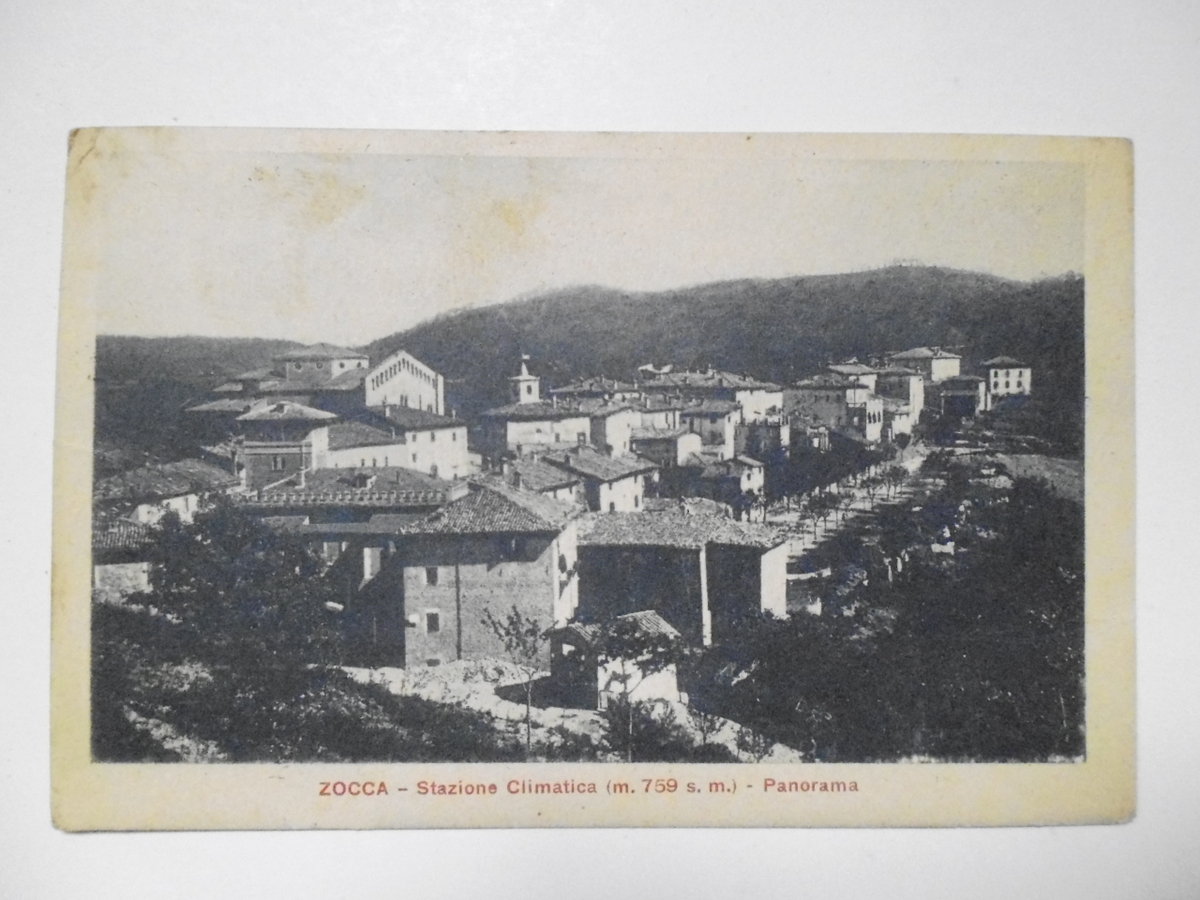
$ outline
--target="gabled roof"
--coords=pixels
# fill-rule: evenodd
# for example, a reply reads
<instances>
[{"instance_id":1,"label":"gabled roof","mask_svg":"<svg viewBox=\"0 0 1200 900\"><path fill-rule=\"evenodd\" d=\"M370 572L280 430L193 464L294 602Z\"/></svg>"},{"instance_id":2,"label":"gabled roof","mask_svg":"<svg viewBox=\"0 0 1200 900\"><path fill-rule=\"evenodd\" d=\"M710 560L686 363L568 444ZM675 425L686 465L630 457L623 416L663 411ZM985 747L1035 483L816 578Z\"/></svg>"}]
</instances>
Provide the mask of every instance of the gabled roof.
<instances>
[{"instance_id":1,"label":"gabled roof","mask_svg":"<svg viewBox=\"0 0 1200 900\"><path fill-rule=\"evenodd\" d=\"M402 440L387 432L358 421L334 422L329 427L329 450L338 450L352 448L394 444Z\"/></svg>"},{"instance_id":2,"label":"gabled roof","mask_svg":"<svg viewBox=\"0 0 1200 900\"><path fill-rule=\"evenodd\" d=\"M512 404L488 410L479 415L485 417L516 421L557 421L572 418L588 418L587 413L568 405L562 404L556 405L546 402L537 403Z\"/></svg>"},{"instance_id":3,"label":"gabled roof","mask_svg":"<svg viewBox=\"0 0 1200 900\"><path fill-rule=\"evenodd\" d=\"M661 429L649 427L638 427L631 430L631 439L640 441L657 440L673 440L688 434L695 433L684 427L672 429Z\"/></svg>"},{"instance_id":4,"label":"gabled roof","mask_svg":"<svg viewBox=\"0 0 1200 900\"><path fill-rule=\"evenodd\" d=\"M869 386L855 381L844 375L836 373L821 373L805 379L794 385L794 389L811 390L869 390Z\"/></svg>"},{"instance_id":5,"label":"gabled roof","mask_svg":"<svg viewBox=\"0 0 1200 900\"><path fill-rule=\"evenodd\" d=\"M724 517L703 513L640 512L636 513L607 513L589 514L580 526L579 545L587 546L661 547L679 549L699 549L708 545L739 546L767 550L785 543L786 537L769 526L738 522Z\"/></svg>"},{"instance_id":6,"label":"gabled roof","mask_svg":"<svg viewBox=\"0 0 1200 900\"><path fill-rule=\"evenodd\" d=\"M236 376L232 379L236 382L262 380L275 376L275 374L270 367L264 367L244 372Z\"/></svg>"},{"instance_id":7,"label":"gabled roof","mask_svg":"<svg viewBox=\"0 0 1200 900\"><path fill-rule=\"evenodd\" d=\"M661 636L671 639L680 638L680 633L656 612L652 610L645 610L618 616L615 621L631 624L637 634L649 636ZM586 647L592 647L601 636L603 628L597 623L573 621L553 632L567 636L573 636Z\"/></svg>"},{"instance_id":8,"label":"gabled roof","mask_svg":"<svg viewBox=\"0 0 1200 900\"><path fill-rule=\"evenodd\" d=\"M521 458L509 463L510 472L519 475L522 487L535 492L550 491L575 486L581 482L581 477L554 466L535 458Z\"/></svg>"},{"instance_id":9,"label":"gabled roof","mask_svg":"<svg viewBox=\"0 0 1200 900\"><path fill-rule=\"evenodd\" d=\"M953 358L961 360L961 356L944 350L940 348L918 347L890 355L888 360L908 360L945 359Z\"/></svg>"},{"instance_id":10,"label":"gabled roof","mask_svg":"<svg viewBox=\"0 0 1200 900\"><path fill-rule=\"evenodd\" d=\"M971 375L959 375L943 379L940 383L944 387L955 384L970 385L973 387L986 381L983 377Z\"/></svg>"},{"instance_id":11,"label":"gabled roof","mask_svg":"<svg viewBox=\"0 0 1200 900\"><path fill-rule=\"evenodd\" d=\"M386 407L371 407L371 412L386 420L387 423L405 431L418 430L433 430L447 428L466 427L466 422L456 418L439 415L426 410L390 404Z\"/></svg>"},{"instance_id":12,"label":"gabled roof","mask_svg":"<svg viewBox=\"0 0 1200 900\"><path fill-rule=\"evenodd\" d=\"M238 417L238 421L329 421L338 418L335 414L292 401L283 400L266 404L259 404L246 413Z\"/></svg>"},{"instance_id":13,"label":"gabled roof","mask_svg":"<svg viewBox=\"0 0 1200 900\"><path fill-rule=\"evenodd\" d=\"M281 521L280 526L294 530L301 534L326 536L332 538L344 535L400 535L408 533L412 527L425 518L428 513L415 513L411 514L373 514L369 521L311 523L307 521L290 523ZM307 517L269 517L281 520L303 518Z\"/></svg>"},{"instance_id":14,"label":"gabled roof","mask_svg":"<svg viewBox=\"0 0 1200 900\"><path fill-rule=\"evenodd\" d=\"M709 399L697 404L685 405L680 411L682 416L715 414L724 415L740 409L739 404L734 401Z\"/></svg>"},{"instance_id":15,"label":"gabled roof","mask_svg":"<svg viewBox=\"0 0 1200 900\"><path fill-rule=\"evenodd\" d=\"M410 526L407 533L420 534L484 534L559 533L580 511L572 504L556 500L534 492L517 489L490 482L472 484L469 493Z\"/></svg>"},{"instance_id":16,"label":"gabled roof","mask_svg":"<svg viewBox=\"0 0 1200 900\"><path fill-rule=\"evenodd\" d=\"M675 515L707 515L728 518L732 518L732 509L728 504L702 497L687 497L685 498L646 498L643 504L643 510L648 513L657 513Z\"/></svg>"},{"instance_id":17,"label":"gabled roof","mask_svg":"<svg viewBox=\"0 0 1200 900\"><path fill-rule=\"evenodd\" d=\"M207 402L185 409L190 413L203 413L244 414L262 401L245 398L240 399L226 398Z\"/></svg>"},{"instance_id":18,"label":"gabled roof","mask_svg":"<svg viewBox=\"0 0 1200 900\"><path fill-rule=\"evenodd\" d=\"M438 506L453 499L467 489L466 482L449 482L406 469L392 466L386 467L323 469L304 473L304 486L299 485L299 476L293 476L285 481L247 496L242 500L247 506L272 508L339 507L376 508Z\"/></svg>"},{"instance_id":19,"label":"gabled roof","mask_svg":"<svg viewBox=\"0 0 1200 900\"><path fill-rule=\"evenodd\" d=\"M839 374L851 376L862 375L876 374L877 370L871 367L857 363L843 363L828 366L829 371Z\"/></svg>"},{"instance_id":20,"label":"gabled roof","mask_svg":"<svg viewBox=\"0 0 1200 900\"><path fill-rule=\"evenodd\" d=\"M600 376L584 378L562 387L550 390L550 394L569 395L596 393L616 393L636 390L636 385Z\"/></svg>"},{"instance_id":21,"label":"gabled roof","mask_svg":"<svg viewBox=\"0 0 1200 900\"><path fill-rule=\"evenodd\" d=\"M144 501L174 497L195 493L226 490L240 485L240 479L226 470L200 460L188 459L175 462L141 467L102 479L94 485L93 495L96 500L109 501Z\"/></svg>"},{"instance_id":22,"label":"gabled roof","mask_svg":"<svg viewBox=\"0 0 1200 900\"><path fill-rule=\"evenodd\" d=\"M320 343L280 353L272 358L281 361L295 361L345 359L357 358L368 359L367 354L326 343Z\"/></svg>"},{"instance_id":23,"label":"gabled roof","mask_svg":"<svg viewBox=\"0 0 1200 900\"><path fill-rule=\"evenodd\" d=\"M574 407L592 417L601 417L623 412L631 412L635 409L629 402L621 401L610 401L599 398L585 398L574 402Z\"/></svg>"},{"instance_id":24,"label":"gabled roof","mask_svg":"<svg viewBox=\"0 0 1200 900\"><path fill-rule=\"evenodd\" d=\"M991 368L1025 368L1027 364L1008 356L1000 356L984 361L981 366Z\"/></svg>"},{"instance_id":25,"label":"gabled roof","mask_svg":"<svg viewBox=\"0 0 1200 900\"><path fill-rule=\"evenodd\" d=\"M616 481L656 469L657 465L638 456L614 457L607 456L588 446L579 446L563 452L544 454L542 458L551 465L591 480L607 483Z\"/></svg>"},{"instance_id":26,"label":"gabled roof","mask_svg":"<svg viewBox=\"0 0 1200 900\"><path fill-rule=\"evenodd\" d=\"M134 550L150 544L153 539L154 533L152 529L143 524L127 521L117 521L105 528L93 529L91 544L93 552L104 551Z\"/></svg>"},{"instance_id":27,"label":"gabled roof","mask_svg":"<svg viewBox=\"0 0 1200 900\"><path fill-rule=\"evenodd\" d=\"M286 378L267 380L260 383L259 390L264 393L290 393L320 391L351 391L360 387L369 372L365 367L349 369L331 377L323 370L306 370L299 372L289 372Z\"/></svg>"},{"instance_id":28,"label":"gabled roof","mask_svg":"<svg viewBox=\"0 0 1200 900\"><path fill-rule=\"evenodd\" d=\"M634 398L627 401L632 407L640 411L653 412L681 410L686 406L686 401L681 397L674 397L669 394L660 394L656 395Z\"/></svg>"},{"instance_id":29,"label":"gabled roof","mask_svg":"<svg viewBox=\"0 0 1200 900\"><path fill-rule=\"evenodd\" d=\"M669 372L658 376L646 385L646 390L660 390L664 388L679 388L685 390L728 388L738 390L780 390L780 386L772 383L760 381L752 377L714 369L703 371Z\"/></svg>"}]
</instances>

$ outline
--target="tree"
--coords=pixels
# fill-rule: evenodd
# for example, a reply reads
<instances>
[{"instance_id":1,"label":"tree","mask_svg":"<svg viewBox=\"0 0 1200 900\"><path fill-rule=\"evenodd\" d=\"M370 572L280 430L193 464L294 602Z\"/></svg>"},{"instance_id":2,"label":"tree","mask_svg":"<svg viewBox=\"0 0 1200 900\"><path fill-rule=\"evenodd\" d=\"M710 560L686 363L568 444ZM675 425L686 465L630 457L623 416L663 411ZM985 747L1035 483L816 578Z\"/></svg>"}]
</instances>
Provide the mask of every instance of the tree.
<instances>
[{"instance_id":1,"label":"tree","mask_svg":"<svg viewBox=\"0 0 1200 900\"><path fill-rule=\"evenodd\" d=\"M633 759L635 714L642 705L632 701L632 693L649 676L665 669L678 659L679 647L674 636L645 628L636 616L619 616L602 623L595 645L597 661L611 669L610 683L615 682L619 689L618 720L624 719L624 736L615 743L624 744L627 762Z\"/></svg>"},{"instance_id":2,"label":"tree","mask_svg":"<svg viewBox=\"0 0 1200 900\"><path fill-rule=\"evenodd\" d=\"M532 749L531 724L532 697L534 680L540 670L540 659L549 639L549 632L534 618L524 616L515 605L503 619L496 619L489 608L485 608L482 623L487 626L504 645L505 651L522 675L525 694L525 726L527 755Z\"/></svg>"},{"instance_id":3,"label":"tree","mask_svg":"<svg viewBox=\"0 0 1200 900\"><path fill-rule=\"evenodd\" d=\"M272 528L223 499L185 525L172 513L163 518L158 539L151 552L153 594L134 599L155 606L183 627L175 636L184 654L191 652L243 670L252 667L279 669L337 661L340 645L338 630L325 604L339 599L337 585L320 577L326 565L301 538Z\"/></svg>"}]
</instances>

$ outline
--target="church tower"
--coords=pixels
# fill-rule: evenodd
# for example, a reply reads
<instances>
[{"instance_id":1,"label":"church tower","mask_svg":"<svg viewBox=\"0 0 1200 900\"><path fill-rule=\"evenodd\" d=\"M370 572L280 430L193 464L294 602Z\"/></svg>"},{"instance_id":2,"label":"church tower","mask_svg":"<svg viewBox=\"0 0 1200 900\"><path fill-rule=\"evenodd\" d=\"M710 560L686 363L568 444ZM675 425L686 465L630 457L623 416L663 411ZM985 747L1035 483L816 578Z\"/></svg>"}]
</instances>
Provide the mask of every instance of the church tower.
<instances>
[{"instance_id":1,"label":"church tower","mask_svg":"<svg viewBox=\"0 0 1200 900\"><path fill-rule=\"evenodd\" d=\"M540 403L540 378L529 373L528 364L529 356L523 354L521 359L520 374L509 379L512 387L513 402L522 405Z\"/></svg>"}]
</instances>

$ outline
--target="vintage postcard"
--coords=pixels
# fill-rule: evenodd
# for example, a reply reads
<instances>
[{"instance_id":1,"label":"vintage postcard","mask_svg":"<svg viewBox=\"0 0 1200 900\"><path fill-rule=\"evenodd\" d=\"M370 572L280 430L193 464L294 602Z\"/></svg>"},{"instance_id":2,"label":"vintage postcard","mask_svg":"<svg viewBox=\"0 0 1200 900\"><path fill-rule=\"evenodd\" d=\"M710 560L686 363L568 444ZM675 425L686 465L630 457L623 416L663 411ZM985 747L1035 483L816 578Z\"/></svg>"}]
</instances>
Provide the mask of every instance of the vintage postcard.
<instances>
[{"instance_id":1,"label":"vintage postcard","mask_svg":"<svg viewBox=\"0 0 1200 900\"><path fill-rule=\"evenodd\" d=\"M53 817L63 830L620 826L954 826L1121 822L1134 815L1132 149L1126 140L1040 137L319 132L142 128L77 130L69 144L57 401L53 601Z\"/></svg>"}]
</instances>

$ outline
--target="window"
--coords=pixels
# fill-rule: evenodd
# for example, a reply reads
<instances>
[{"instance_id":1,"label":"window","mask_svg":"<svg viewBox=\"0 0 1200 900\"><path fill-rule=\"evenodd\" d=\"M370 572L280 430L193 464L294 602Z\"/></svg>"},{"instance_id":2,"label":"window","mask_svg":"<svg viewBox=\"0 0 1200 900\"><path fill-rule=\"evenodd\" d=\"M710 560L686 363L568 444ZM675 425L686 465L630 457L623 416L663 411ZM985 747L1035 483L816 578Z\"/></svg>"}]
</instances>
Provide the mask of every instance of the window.
<instances>
[{"instance_id":1,"label":"window","mask_svg":"<svg viewBox=\"0 0 1200 900\"><path fill-rule=\"evenodd\" d=\"M315 368L319 369L323 368L323 363L319 361L315 363Z\"/></svg>"},{"instance_id":2,"label":"window","mask_svg":"<svg viewBox=\"0 0 1200 900\"><path fill-rule=\"evenodd\" d=\"M439 568L435 566L425 567L425 583L429 586L436 586L439 582Z\"/></svg>"},{"instance_id":3,"label":"window","mask_svg":"<svg viewBox=\"0 0 1200 900\"><path fill-rule=\"evenodd\" d=\"M431 443L436 441L436 432L431 432L430 435L430 441Z\"/></svg>"},{"instance_id":4,"label":"window","mask_svg":"<svg viewBox=\"0 0 1200 900\"><path fill-rule=\"evenodd\" d=\"M457 433L455 432L451 432L451 436L452 442L456 442L457 437Z\"/></svg>"},{"instance_id":5,"label":"window","mask_svg":"<svg viewBox=\"0 0 1200 900\"><path fill-rule=\"evenodd\" d=\"M436 464L432 464L430 467L430 476L435 478L438 477L438 468Z\"/></svg>"},{"instance_id":6,"label":"window","mask_svg":"<svg viewBox=\"0 0 1200 900\"><path fill-rule=\"evenodd\" d=\"M639 504L640 499L636 494L634 497L634 504L635 509L639 507L640 503Z\"/></svg>"},{"instance_id":7,"label":"window","mask_svg":"<svg viewBox=\"0 0 1200 900\"><path fill-rule=\"evenodd\" d=\"M412 455L412 462L415 463L417 462L418 455L414 452Z\"/></svg>"},{"instance_id":8,"label":"window","mask_svg":"<svg viewBox=\"0 0 1200 900\"><path fill-rule=\"evenodd\" d=\"M610 512L614 512L616 511L616 507L615 502L610 502L609 505L609 510Z\"/></svg>"},{"instance_id":9,"label":"window","mask_svg":"<svg viewBox=\"0 0 1200 900\"><path fill-rule=\"evenodd\" d=\"M526 385L526 394L531 396L532 392L532 385Z\"/></svg>"},{"instance_id":10,"label":"window","mask_svg":"<svg viewBox=\"0 0 1200 900\"><path fill-rule=\"evenodd\" d=\"M339 369L344 369L345 367L345 362L339 362L338 367L339 365Z\"/></svg>"},{"instance_id":11,"label":"window","mask_svg":"<svg viewBox=\"0 0 1200 900\"><path fill-rule=\"evenodd\" d=\"M426 611L425 616L426 633L433 634L440 632L440 613L437 611Z\"/></svg>"},{"instance_id":12,"label":"window","mask_svg":"<svg viewBox=\"0 0 1200 900\"><path fill-rule=\"evenodd\" d=\"M271 462L271 471L281 471L285 469L286 462L284 456L273 456Z\"/></svg>"}]
</instances>

